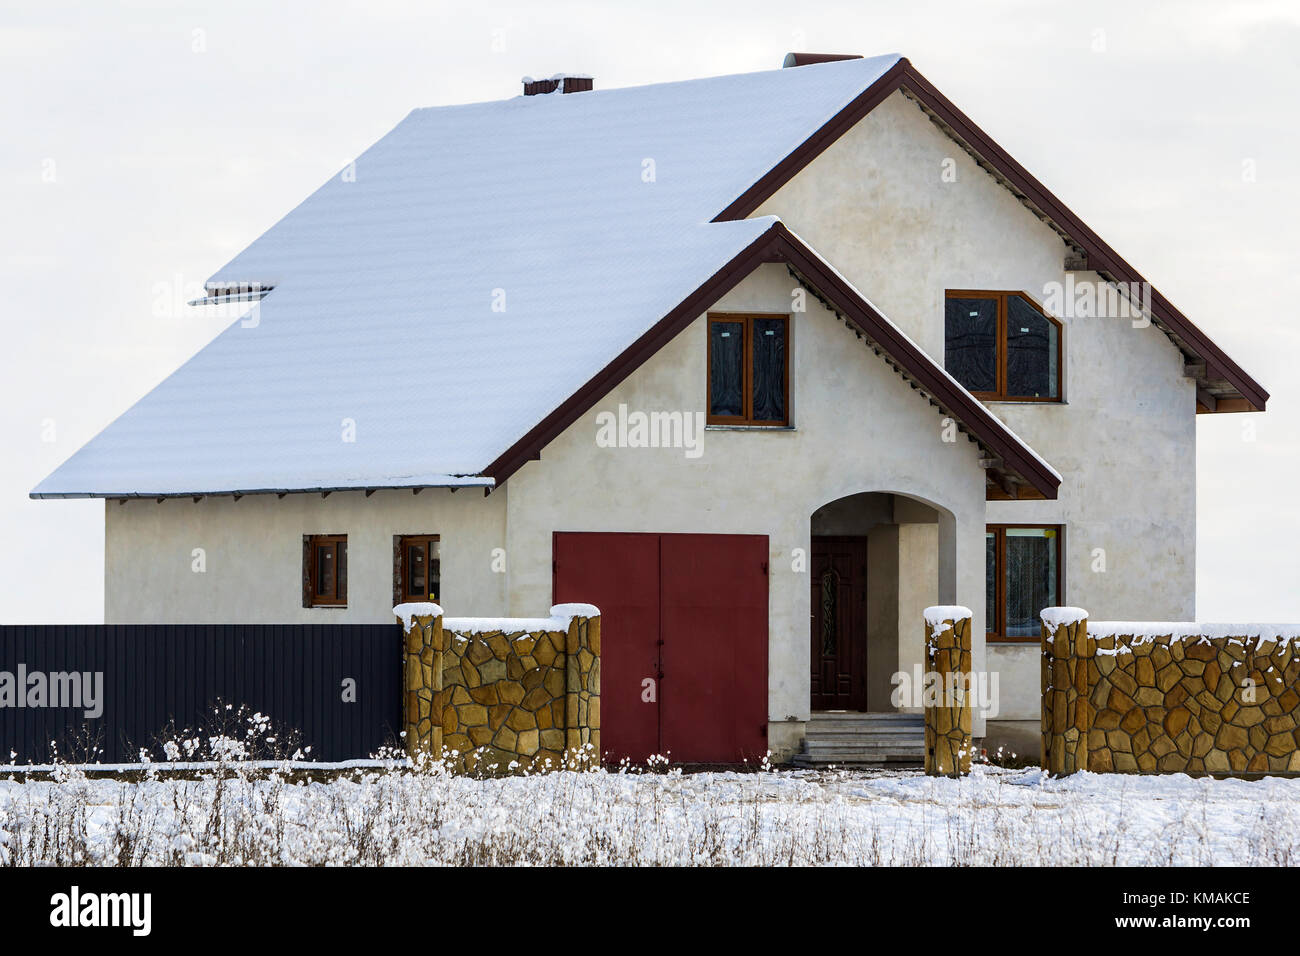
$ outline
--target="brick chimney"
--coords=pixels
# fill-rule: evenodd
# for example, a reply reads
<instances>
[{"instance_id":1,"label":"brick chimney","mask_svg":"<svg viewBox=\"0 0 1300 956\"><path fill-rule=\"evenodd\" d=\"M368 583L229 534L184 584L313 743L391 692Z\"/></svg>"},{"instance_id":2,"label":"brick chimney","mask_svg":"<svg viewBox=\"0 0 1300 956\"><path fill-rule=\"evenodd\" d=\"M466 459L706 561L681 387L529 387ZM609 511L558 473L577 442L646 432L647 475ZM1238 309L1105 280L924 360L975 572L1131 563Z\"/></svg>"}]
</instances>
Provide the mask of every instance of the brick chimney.
<instances>
[{"instance_id":1,"label":"brick chimney","mask_svg":"<svg viewBox=\"0 0 1300 956\"><path fill-rule=\"evenodd\" d=\"M561 93L573 93L593 90L594 81L591 76L576 74L557 74L547 79L535 79L529 76L522 77L524 96L549 94L557 91Z\"/></svg>"}]
</instances>

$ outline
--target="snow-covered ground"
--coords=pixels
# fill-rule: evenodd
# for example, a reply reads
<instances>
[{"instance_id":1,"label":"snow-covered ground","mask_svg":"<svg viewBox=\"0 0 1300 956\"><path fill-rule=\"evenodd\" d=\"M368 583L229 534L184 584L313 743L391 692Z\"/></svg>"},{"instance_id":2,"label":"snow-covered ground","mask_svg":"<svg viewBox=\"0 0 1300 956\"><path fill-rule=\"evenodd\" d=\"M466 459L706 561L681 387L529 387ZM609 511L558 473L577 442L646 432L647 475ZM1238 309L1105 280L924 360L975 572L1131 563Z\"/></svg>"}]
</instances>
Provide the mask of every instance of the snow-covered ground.
<instances>
[{"instance_id":1,"label":"snow-covered ground","mask_svg":"<svg viewBox=\"0 0 1300 956\"><path fill-rule=\"evenodd\" d=\"M435 772L364 769L326 781L307 782L298 775L237 768L223 779L87 779L79 773L61 773L62 781L0 779L0 861L24 866L36 863L329 864L867 864L878 865L1029 864L1286 865L1300 860L1300 780L1272 778L1254 781L1082 774L1054 780L1037 771L980 767L964 780L929 778L918 772L558 773L481 780Z\"/></svg>"}]
</instances>

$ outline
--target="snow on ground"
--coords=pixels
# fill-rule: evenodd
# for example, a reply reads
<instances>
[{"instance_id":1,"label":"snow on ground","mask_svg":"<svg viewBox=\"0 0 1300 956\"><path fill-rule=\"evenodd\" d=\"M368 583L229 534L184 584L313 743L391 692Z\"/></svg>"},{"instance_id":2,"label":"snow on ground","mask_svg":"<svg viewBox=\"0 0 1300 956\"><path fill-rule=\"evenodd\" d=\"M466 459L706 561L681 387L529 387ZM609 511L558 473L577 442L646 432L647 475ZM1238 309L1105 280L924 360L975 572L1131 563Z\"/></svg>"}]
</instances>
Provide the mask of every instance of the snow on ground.
<instances>
[{"instance_id":1,"label":"snow on ground","mask_svg":"<svg viewBox=\"0 0 1300 956\"><path fill-rule=\"evenodd\" d=\"M918 772L799 771L680 773L568 772L489 779L396 769L359 769L329 780L308 781L297 775L235 768L222 779L173 779L140 775L135 779L88 779L76 772L60 772L61 781L0 779L0 863L309 864L542 864L729 865L838 864L861 865L1284 865L1300 861L1300 779L1227 780L1086 774L1055 780L1038 771L979 767L966 779L929 778Z\"/></svg>"}]
</instances>

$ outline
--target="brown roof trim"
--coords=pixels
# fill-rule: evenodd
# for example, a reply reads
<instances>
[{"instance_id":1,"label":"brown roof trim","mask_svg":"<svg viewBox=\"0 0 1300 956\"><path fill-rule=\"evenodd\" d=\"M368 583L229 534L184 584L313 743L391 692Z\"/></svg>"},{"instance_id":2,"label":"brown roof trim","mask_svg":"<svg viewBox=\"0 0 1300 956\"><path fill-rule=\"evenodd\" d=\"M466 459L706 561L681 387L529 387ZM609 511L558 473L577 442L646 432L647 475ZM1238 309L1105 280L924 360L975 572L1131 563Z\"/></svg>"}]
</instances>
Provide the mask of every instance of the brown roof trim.
<instances>
[{"instance_id":1,"label":"brown roof trim","mask_svg":"<svg viewBox=\"0 0 1300 956\"><path fill-rule=\"evenodd\" d=\"M898 62L751 186L714 218L713 222L742 219L753 213L760 205L836 140L899 88L904 76L910 65L904 57Z\"/></svg>"},{"instance_id":2,"label":"brown roof trim","mask_svg":"<svg viewBox=\"0 0 1300 956\"><path fill-rule=\"evenodd\" d=\"M1002 459L1005 469L1017 474L1046 498L1056 499L1060 478L976 398L942 369L895 325L858 294L844 278L778 222L773 228L781 235L776 245L786 262L824 296L871 341L880 347L925 392L936 400L945 411L959 421L996 457Z\"/></svg>"},{"instance_id":3,"label":"brown roof trim","mask_svg":"<svg viewBox=\"0 0 1300 956\"><path fill-rule=\"evenodd\" d=\"M1264 411L1269 393L1172 304L1135 269L1044 186L919 73L904 57L715 217L713 221L744 219L837 139L895 91L904 90L942 122L956 138L997 171L1013 189L1072 239L1086 254L1088 268L1120 283L1140 283L1151 288L1151 310L1156 321L1181 350L1205 362L1208 376L1230 384L1253 410ZM1221 410L1240 410L1241 404L1220 401Z\"/></svg>"},{"instance_id":4,"label":"brown roof trim","mask_svg":"<svg viewBox=\"0 0 1300 956\"><path fill-rule=\"evenodd\" d=\"M481 474L494 478L498 487L527 461L539 459L542 448L556 437L731 288L766 255L773 241L772 231L768 230L750 244L559 406L484 469Z\"/></svg>"},{"instance_id":5,"label":"brown roof trim","mask_svg":"<svg viewBox=\"0 0 1300 956\"><path fill-rule=\"evenodd\" d=\"M1002 465L1002 469L1019 477L1045 498L1055 498L1060 479L990 412L853 289L841 276L778 221L724 266L482 472L494 479L498 487L527 461L539 458L543 448L759 265L768 262L785 262L899 367L900 371L966 428Z\"/></svg>"}]
</instances>

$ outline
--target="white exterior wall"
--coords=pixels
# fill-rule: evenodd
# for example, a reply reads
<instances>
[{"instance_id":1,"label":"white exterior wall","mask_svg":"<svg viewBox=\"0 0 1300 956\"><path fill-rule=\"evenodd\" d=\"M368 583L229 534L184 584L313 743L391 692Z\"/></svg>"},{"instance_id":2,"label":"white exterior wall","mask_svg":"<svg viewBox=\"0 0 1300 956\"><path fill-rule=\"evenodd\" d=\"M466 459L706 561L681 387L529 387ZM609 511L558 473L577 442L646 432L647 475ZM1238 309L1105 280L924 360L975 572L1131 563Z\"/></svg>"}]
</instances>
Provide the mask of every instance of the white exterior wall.
<instances>
[{"instance_id":1,"label":"white exterior wall","mask_svg":"<svg viewBox=\"0 0 1300 956\"><path fill-rule=\"evenodd\" d=\"M1056 501L988 502L988 523L1048 523L1065 525L1064 603L1079 605L1106 619L1195 619L1195 414L1193 381L1182 376L1182 355L1157 328L1135 329L1127 318L1063 318L1065 404L992 403L988 406L1064 476ZM754 212L778 215L854 283L861 292L941 363L944 352L944 295L947 288L1022 291L1044 304L1051 283L1064 283L1066 247L1058 234L1034 215L900 93L893 94ZM990 645L988 666L1000 672L1001 719L1039 719L1039 670L1036 646ZM1094 548L1105 549L1105 572L1094 571ZM983 603L969 588L956 596L961 604ZM1076 284L1097 279L1093 273L1075 273ZM945 181L945 168L955 172L955 181Z\"/></svg>"},{"instance_id":2,"label":"white exterior wall","mask_svg":"<svg viewBox=\"0 0 1300 956\"><path fill-rule=\"evenodd\" d=\"M337 492L322 500L319 494L293 494L281 499L272 494L200 499L136 500L106 504L106 582L105 619L107 623L315 623L319 622L388 623L392 621L393 535L431 533L441 535L441 597L450 615L499 616L506 599L506 574L491 571L492 549L505 546L506 488L485 498L480 488L464 488L453 494L445 489L376 491L369 499L361 492ZM302 535L343 533L348 535L348 606L344 608L302 608ZM203 548L206 571L193 571L193 550ZM528 609L533 615L546 613L549 603Z\"/></svg>"},{"instance_id":3,"label":"white exterior wall","mask_svg":"<svg viewBox=\"0 0 1300 956\"><path fill-rule=\"evenodd\" d=\"M984 478L977 445L963 439L955 444L942 442L941 415L816 301L809 296L807 313L794 316L791 338L792 430L707 430L701 457L689 460L681 449L599 448L596 443L598 413L626 404L629 410L706 412L706 319L700 317L544 450L541 461L528 463L508 481L509 614L546 603L551 596L551 536L553 531L687 532L767 534L769 538L769 744L777 753L796 747L809 712L809 585L807 573L791 570L794 548L810 549L810 516L822 505L851 494L874 491L903 493L931 502L950 513L950 591L968 595L976 615L977 661L982 664ZM764 265L709 310L717 312L788 312L794 283L783 265Z\"/></svg>"}]
</instances>

